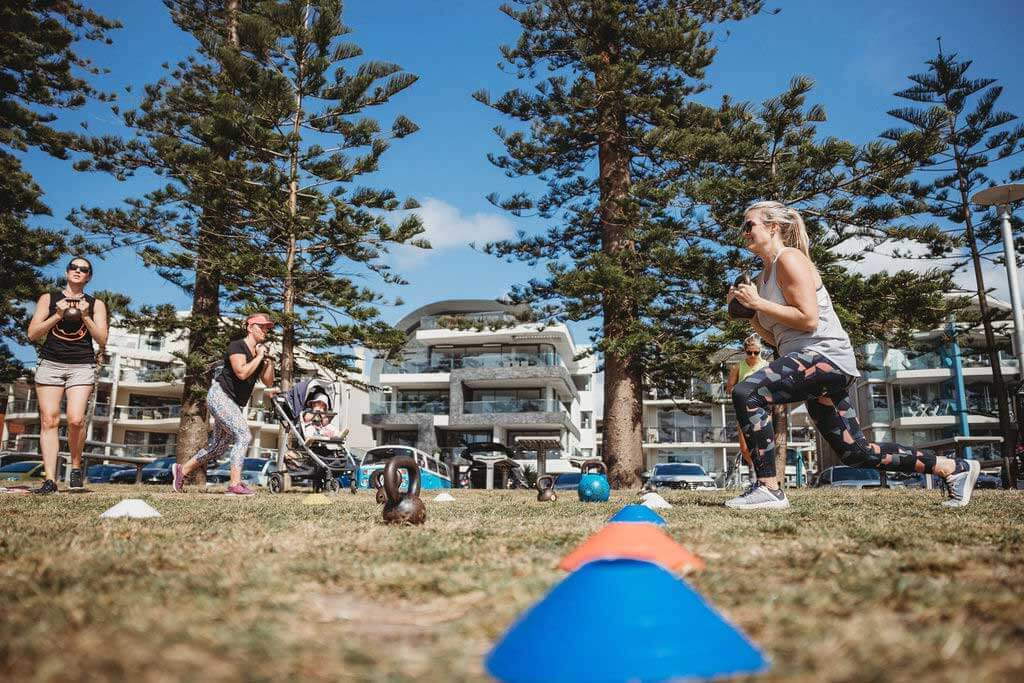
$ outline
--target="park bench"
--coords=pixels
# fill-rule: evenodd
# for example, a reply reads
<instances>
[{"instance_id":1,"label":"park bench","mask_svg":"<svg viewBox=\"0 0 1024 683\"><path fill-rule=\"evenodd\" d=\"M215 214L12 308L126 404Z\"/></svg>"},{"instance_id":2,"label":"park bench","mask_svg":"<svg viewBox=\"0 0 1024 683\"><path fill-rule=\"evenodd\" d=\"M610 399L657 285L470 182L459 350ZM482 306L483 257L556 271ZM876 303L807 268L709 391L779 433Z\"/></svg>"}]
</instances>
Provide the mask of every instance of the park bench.
<instances>
[{"instance_id":1,"label":"park bench","mask_svg":"<svg viewBox=\"0 0 1024 683\"><path fill-rule=\"evenodd\" d=\"M939 455L947 454L952 451L956 458L964 458L964 448L987 445L997 446L1003 444L1003 436L969 436L955 435L950 437L922 444L915 444L916 448L930 450ZM1003 482L1004 488L1017 489L1017 470L1013 457L1000 457L1001 458L978 459L982 469L999 468ZM925 477L930 489L930 477Z\"/></svg>"}]
</instances>

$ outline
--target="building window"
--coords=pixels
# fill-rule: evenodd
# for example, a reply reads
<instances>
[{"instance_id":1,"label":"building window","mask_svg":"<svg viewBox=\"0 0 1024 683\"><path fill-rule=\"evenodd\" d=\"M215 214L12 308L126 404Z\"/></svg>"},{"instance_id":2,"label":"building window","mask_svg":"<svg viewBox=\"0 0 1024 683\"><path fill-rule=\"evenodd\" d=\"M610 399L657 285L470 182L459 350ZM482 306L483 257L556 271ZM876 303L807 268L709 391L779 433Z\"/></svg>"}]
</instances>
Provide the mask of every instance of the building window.
<instances>
[{"instance_id":1,"label":"building window","mask_svg":"<svg viewBox=\"0 0 1024 683\"><path fill-rule=\"evenodd\" d=\"M163 341L161 337L153 335L148 335L144 337L144 349L155 351L160 351L163 345Z\"/></svg>"},{"instance_id":2,"label":"building window","mask_svg":"<svg viewBox=\"0 0 1024 683\"><path fill-rule=\"evenodd\" d=\"M581 411L580 415L581 429L590 429L592 426L592 411Z\"/></svg>"},{"instance_id":3,"label":"building window","mask_svg":"<svg viewBox=\"0 0 1024 683\"><path fill-rule=\"evenodd\" d=\"M413 447L417 446L418 433L415 431L383 431L381 435L380 445L396 445Z\"/></svg>"}]
</instances>

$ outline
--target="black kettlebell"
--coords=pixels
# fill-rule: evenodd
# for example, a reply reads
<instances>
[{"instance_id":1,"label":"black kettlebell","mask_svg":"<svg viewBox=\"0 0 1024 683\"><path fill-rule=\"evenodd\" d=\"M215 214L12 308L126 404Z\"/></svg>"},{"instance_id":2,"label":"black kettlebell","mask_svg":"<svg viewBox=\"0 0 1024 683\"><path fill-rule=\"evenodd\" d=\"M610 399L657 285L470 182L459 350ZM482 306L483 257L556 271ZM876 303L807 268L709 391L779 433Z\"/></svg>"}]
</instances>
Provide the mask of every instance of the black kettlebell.
<instances>
[{"instance_id":1,"label":"black kettlebell","mask_svg":"<svg viewBox=\"0 0 1024 683\"><path fill-rule=\"evenodd\" d=\"M754 317L756 313L753 309L748 308L736 299L734 298L729 302L728 309L729 316L733 318L749 319ZM753 284L748 272L744 271L735 280L733 286L736 287L740 285L749 285Z\"/></svg>"},{"instance_id":2,"label":"black kettlebell","mask_svg":"<svg viewBox=\"0 0 1024 683\"><path fill-rule=\"evenodd\" d=\"M420 471L414 459L409 456L397 456L390 459L384 467L383 486L386 498L383 511L383 520L389 524L417 525L425 523L426 518L425 505L419 497L420 487ZM403 469L408 472L409 484L408 492L403 494L400 490L402 480L401 473Z\"/></svg>"},{"instance_id":3,"label":"black kettlebell","mask_svg":"<svg viewBox=\"0 0 1024 683\"><path fill-rule=\"evenodd\" d=\"M555 477L551 475L543 475L537 479L536 484L538 491L537 500L540 502L554 502L556 499L556 494L554 488Z\"/></svg>"},{"instance_id":4,"label":"black kettlebell","mask_svg":"<svg viewBox=\"0 0 1024 683\"><path fill-rule=\"evenodd\" d=\"M82 312L78 307L79 299L65 299L69 305L62 313L62 322L69 327L76 327L80 325L83 319Z\"/></svg>"},{"instance_id":5,"label":"black kettlebell","mask_svg":"<svg viewBox=\"0 0 1024 683\"><path fill-rule=\"evenodd\" d=\"M358 488L357 472L353 471L350 476L350 480L349 487L350 493L354 495L357 494Z\"/></svg>"},{"instance_id":6,"label":"black kettlebell","mask_svg":"<svg viewBox=\"0 0 1024 683\"><path fill-rule=\"evenodd\" d=\"M377 504L382 504L386 502L385 493L383 487L383 483L384 469L377 469L372 472L369 479L370 486L376 490L376 500Z\"/></svg>"}]
</instances>

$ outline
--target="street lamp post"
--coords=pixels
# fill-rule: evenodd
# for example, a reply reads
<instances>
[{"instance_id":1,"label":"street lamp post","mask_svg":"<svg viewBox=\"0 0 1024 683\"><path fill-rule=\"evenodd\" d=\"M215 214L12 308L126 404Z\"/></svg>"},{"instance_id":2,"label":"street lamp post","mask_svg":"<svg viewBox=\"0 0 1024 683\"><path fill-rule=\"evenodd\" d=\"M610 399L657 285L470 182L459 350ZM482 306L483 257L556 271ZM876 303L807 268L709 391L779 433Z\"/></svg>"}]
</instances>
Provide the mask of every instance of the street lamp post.
<instances>
[{"instance_id":1,"label":"street lamp post","mask_svg":"<svg viewBox=\"0 0 1024 683\"><path fill-rule=\"evenodd\" d=\"M1018 377L1024 380L1024 309L1022 305L1014 244L1010 219L1010 204L1024 198L1024 184L1007 184L993 187L977 193L971 198L974 203L984 206L997 206L1000 214L1002 236L1014 325L1014 329L1012 337L1014 354L1018 365Z\"/></svg>"}]
</instances>

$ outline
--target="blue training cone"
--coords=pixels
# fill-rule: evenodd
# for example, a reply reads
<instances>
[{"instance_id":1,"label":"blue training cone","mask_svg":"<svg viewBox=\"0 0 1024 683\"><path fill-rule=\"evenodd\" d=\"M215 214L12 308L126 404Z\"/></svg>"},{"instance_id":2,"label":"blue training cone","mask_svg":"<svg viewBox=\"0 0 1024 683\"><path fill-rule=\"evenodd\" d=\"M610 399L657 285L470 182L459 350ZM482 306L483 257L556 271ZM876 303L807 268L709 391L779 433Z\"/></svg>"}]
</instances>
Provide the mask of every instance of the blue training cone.
<instances>
[{"instance_id":1,"label":"blue training cone","mask_svg":"<svg viewBox=\"0 0 1024 683\"><path fill-rule=\"evenodd\" d=\"M657 513L643 505L637 504L631 504L624 507L611 517L608 521L618 523L648 523L662 525L666 525L666 521Z\"/></svg>"},{"instance_id":2,"label":"blue training cone","mask_svg":"<svg viewBox=\"0 0 1024 683\"><path fill-rule=\"evenodd\" d=\"M703 679L763 672L770 665L760 650L688 585L657 565L631 560L593 561L571 574L513 624L486 658L485 667L492 676L506 683L649 683L678 679ZM563 633L571 633L574 646L553 648L538 652L538 646Z\"/></svg>"}]
</instances>

